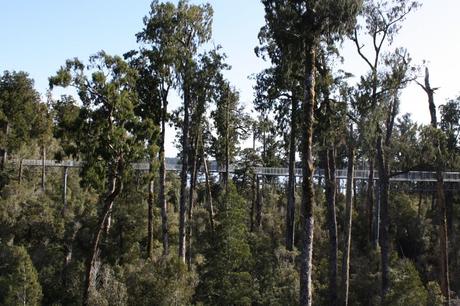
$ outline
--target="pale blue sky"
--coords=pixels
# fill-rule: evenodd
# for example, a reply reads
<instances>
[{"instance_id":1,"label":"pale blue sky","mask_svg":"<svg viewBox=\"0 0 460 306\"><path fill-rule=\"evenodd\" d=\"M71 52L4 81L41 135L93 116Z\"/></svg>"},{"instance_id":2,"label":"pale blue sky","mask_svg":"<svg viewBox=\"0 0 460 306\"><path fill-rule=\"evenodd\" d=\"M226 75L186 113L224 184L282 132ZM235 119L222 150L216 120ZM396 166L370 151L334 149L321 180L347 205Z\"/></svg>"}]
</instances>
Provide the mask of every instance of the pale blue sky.
<instances>
[{"instance_id":1,"label":"pale blue sky","mask_svg":"<svg viewBox=\"0 0 460 306\"><path fill-rule=\"evenodd\" d=\"M120 54L137 47L134 35L142 29L142 19L149 11L150 0L123 1L119 0L82 0L78 1L50 0L33 1L21 0L10 1L0 0L0 39L2 46L0 50L0 70L25 70L35 79L37 89L43 94L48 87L47 78L54 73L67 58L78 57L83 60L102 49L111 54ZM213 43L222 45L233 69L227 75L230 80L241 92L243 101L252 101L251 85L247 80L247 76L262 69L263 64L254 54L253 49L258 44L257 37L258 29L264 24L263 8L258 0L215 0L210 2L214 9ZM205 1L191 1L196 4Z\"/></svg>"},{"instance_id":2,"label":"pale blue sky","mask_svg":"<svg viewBox=\"0 0 460 306\"><path fill-rule=\"evenodd\" d=\"M59 0L0 0L0 70L25 70L33 78L40 93L44 94L48 85L47 79L64 63L67 58L77 57L84 60L99 50L103 49L112 54L120 54L137 47L134 35L142 29L142 19L149 11L150 0L81 0L77 1ZM431 73L432 86L440 88L436 96L436 104L443 103L446 99L457 96L460 92L460 83L458 77L460 70L460 19L458 15L460 8L460 0L424 0L421 8L409 16L393 46L403 46L408 49L416 63L428 60ZM258 0L210 0L214 10L213 43L222 45L232 69L227 75L232 84L240 91L242 101L249 103L253 100L252 83L247 77L262 70L267 65L255 57L253 50L258 43L257 34L260 28L264 23L262 6ZM411 112L418 122L428 123L429 115L425 94L416 86L410 86L402 96L401 112ZM345 69L357 75L364 72L365 67L350 44L346 43L344 52L345 60ZM195 0L191 3L201 3L206 1ZM170 131L170 141L174 133ZM172 151L172 143L168 146Z\"/></svg>"}]
</instances>

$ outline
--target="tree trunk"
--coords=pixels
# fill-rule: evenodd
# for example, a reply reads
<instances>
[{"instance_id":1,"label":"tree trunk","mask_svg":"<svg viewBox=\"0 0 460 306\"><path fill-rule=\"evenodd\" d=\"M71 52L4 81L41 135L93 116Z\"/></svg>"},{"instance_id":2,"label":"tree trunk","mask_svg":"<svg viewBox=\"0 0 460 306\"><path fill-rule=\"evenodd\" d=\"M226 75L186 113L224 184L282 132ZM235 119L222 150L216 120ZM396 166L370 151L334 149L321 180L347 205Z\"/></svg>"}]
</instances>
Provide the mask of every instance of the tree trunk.
<instances>
[{"instance_id":1,"label":"tree trunk","mask_svg":"<svg viewBox=\"0 0 460 306\"><path fill-rule=\"evenodd\" d=\"M378 129L377 148L378 171L379 175L378 188L378 198L376 219L376 223L378 226L381 218L381 225L376 231L376 233L380 233L381 261L382 271L382 285L381 292L382 300L385 304L385 300L390 288L390 266L390 244L389 229L390 225L389 214L389 188L390 184L389 177L390 170L386 150L390 147L394 124L395 119L397 115L399 107L399 101L396 93L393 101L390 101L388 115L386 122L386 130L385 141L383 142L382 130Z\"/></svg>"},{"instance_id":2,"label":"tree trunk","mask_svg":"<svg viewBox=\"0 0 460 306\"><path fill-rule=\"evenodd\" d=\"M7 145L5 142L5 146L6 147L2 148L1 153L2 157L0 165L0 170L4 170L5 165L7 161L8 152ZM7 121L5 124L4 134L5 132L5 140L9 139L8 138L9 130L9 124Z\"/></svg>"},{"instance_id":3,"label":"tree trunk","mask_svg":"<svg viewBox=\"0 0 460 306\"><path fill-rule=\"evenodd\" d=\"M348 159L347 172L346 193L345 224L345 236L344 241L345 241L342 265L342 305L348 306L349 284L350 258L351 244L352 219L353 211L353 193L354 171L354 147L351 139L352 135L352 130L350 127L350 141L348 145Z\"/></svg>"},{"instance_id":4,"label":"tree trunk","mask_svg":"<svg viewBox=\"0 0 460 306\"><path fill-rule=\"evenodd\" d=\"M376 236L374 232L374 217L373 219L374 213L374 161L372 157L369 161L369 173L367 189L367 206L368 226L369 240L373 246L377 247L377 243Z\"/></svg>"},{"instance_id":5,"label":"tree trunk","mask_svg":"<svg viewBox=\"0 0 460 306\"><path fill-rule=\"evenodd\" d=\"M153 224L154 212L153 214L154 208L154 180L152 177L149 181L149 186L148 191L149 189L148 202L148 212L147 235L147 258L152 259L153 259Z\"/></svg>"},{"instance_id":6,"label":"tree trunk","mask_svg":"<svg viewBox=\"0 0 460 306\"><path fill-rule=\"evenodd\" d=\"M446 305L450 305L450 295L449 268L448 245L448 235L446 215L446 207L444 191L442 156L439 140L437 139L433 139L433 145L437 148L436 161L437 161L436 168L436 176L437 180L436 185L436 205L437 203L440 219L440 223L439 230L441 254L440 259L441 273L440 278L441 290L446 299ZM432 88L429 81L429 70L426 66L425 73L425 85L418 84L424 89L428 97L429 109L431 117L431 124L433 128L437 129L436 107L434 101L434 93L435 89Z\"/></svg>"},{"instance_id":7,"label":"tree trunk","mask_svg":"<svg viewBox=\"0 0 460 306\"><path fill-rule=\"evenodd\" d=\"M107 215L106 221L104 225L104 230L106 235L106 239L108 237L111 226L112 218L112 209L111 207L108 213L108 217ZM109 183L108 190L112 190L113 188L113 184L114 182L109 180Z\"/></svg>"},{"instance_id":8,"label":"tree trunk","mask_svg":"<svg viewBox=\"0 0 460 306\"><path fill-rule=\"evenodd\" d=\"M112 189L103 200L103 206L97 225L96 231L92 241L90 252L86 262L86 276L84 285L83 306L89 306L89 294L90 286L94 284L95 278L93 268L95 264L97 258L97 254L101 237L108 217L113 206L114 201L120 193L122 188L122 184L120 178L113 178Z\"/></svg>"},{"instance_id":9,"label":"tree trunk","mask_svg":"<svg viewBox=\"0 0 460 306\"><path fill-rule=\"evenodd\" d=\"M195 192L197 172L198 148L198 136L195 136L195 140L193 146L193 150L190 159L192 166L190 180L189 193L188 218L187 234L188 252L187 263L190 269L191 266L192 256L192 223L193 211L195 203Z\"/></svg>"},{"instance_id":10,"label":"tree trunk","mask_svg":"<svg viewBox=\"0 0 460 306\"><path fill-rule=\"evenodd\" d=\"M450 289L449 272L448 244L448 234L446 214L446 209L445 200L443 179L443 175L442 171L438 170L436 174L437 176L436 188L437 202L437 206L439 207L440 223L439 229L440 241L441 255L440 259L441 273L440 277L441 281L441 288L442 292L446 299L446 305L450 305L450 297L449 293Z\"/></svg>"},{"instance_id":11,"label":"tree trunk","mask_svg":"<svg viewBox=\"0 0 460 306\"><path fill-rule=\"evenodd\" d=\"M329 255L329 305L338 305L337 294L338 256L338 246L337 231L336 210L335 204L336 192L335 160L335 150L330 148L325 150L324 155L325 156L324 161L325 179L326 189L327 213L327 223L329 235L329 248L330 246Z\"/></svg>"},{"instance_id":12,"label":"tree trunk","mask_svg":"<svg viewBox=\"0 0 460 306\"><path fill-rule=\"evenodd\" d=\"M168 220L168 208L165 193L166 169L165 154L165 150L164 146L165 144L166 124L167 104L167 100L163 97L163 103L161 119L161 132L160 136L159 157L159 195L158 194L159 205L161 209L162 227L163 256L167 256L169 253L169 243Z\"/></svg>"},{"instance_id":13,"label":"tree trunk","mask_svg":"<svg viewBox=\"0 0 460 306\"><path fill-rule=\"evenodd\" d=\"M208 209L211 232L214 232L214 216L213 201L212 197L210 179L209 177L208 162L204 155L204 151L203 150L202 154L204 170L205 174L206 194L207 207Z\"/></svg>"},{"instance_id":14,"label":"tree trunk","mask_svg":"<svg viewBox=\"0 0 460 306\"><path fill-rule=\"evenodd\" d=\"M373 225L372 229L373 233L372 248L376 249L378 245L380 240L381 218L381 185L382 184L378 183L374 186L375 202L373 216Z\"/></svg>"},{"instance_id":15,"label":"tree trunk","mask_svg":"<svg viewBox=\"0 0 460 306\"><path fill-rule=\"evenodd\" d=\"M389 257L390 253L389 238L389 226L390 222L389 217L389 206L388 202L389 188L389 178L388 174L389 172L388 165L384 151L381 134L380 136L379 134L377 142L377 156L379 171L379 179L378 183L379 187L379 196L381 212L380 242L381 253L382 281L381 293L383 301L384 301L390 287L389 266Z\"/></svg>"},{"instance_id":16,"label":"tree trunk","mask_svg":"<svg viewBox=\"0 0 460 306\"><path fill-rule=\"evenodd\" d=\"M313 44L307 47L305 57L305 64L304 97L302 105L302 125L303 123L302 147L301 151L302 155L302 175L303 179L302 184L301 219L301 257L300 280L300 306L312 306L312 263L313 247L314 225L314 217L313 213L314 207L314 198L313 177L314 169L312 152L313 148L313 130L314 118L315 96L315 78L316 46Z\"/></svg>"},{"instance_id":17,"label":"tree trunk","mask_svg":"<svg viewBox=\"0 0 460 306\"><path fill-rule=\"evenodd\" d=\"M22 182L23 172L23 159L21 158L19 166L18 181L18 182L20 186Z\"/></svg>"},{"instance_id":18,"label":"tree trunk","mask_svg":"<svg viewBox=\"0 0 460 306\"><path fill-rule=\"evenodd\" d=\"M63 203L62 216L65 217L67 209L67 189L68 171L68 167L64 167L63 170L63 190L62 197Z\"/></svg>"},{"instance_id":19,"label":"tree trunk","mask_svg":"<svg viewBox=\"0 0 460 306\"><path fill-rule=\"evenodd\" d=\"M453 218L455 214L453 203L454 201L453 195L452 188L449 188L449 183L447 183L447 187L445 183L444 182L445 198L446 211L447 223L447 229L448 237L451 237L451 242L455 241L455 239L452 239L452 235L454 230L453 225Z\"/></svg>"},{"instance_id":20,"label":"tree trunk","mask_svg":"<svg viewBox=\"0 0 460 306\"><path fill-rule=\"evenodd\" d=\"M425 69L425 85L423 88L425 91L428 97L429 108L431 120L431 123L432 127L437 128L437 124L436 107L434 101L434 92L435 90L431 88L430 82L429 79L429 70L427 66Z\"/></svg>"},{"instance_id":21,"label":"tree trunk","mask_svg":"<svg viewBox=\"0 0 460 306\"><path fill-rule=\"evenodd\" d=\"M255 223L255 227L256 229L260 229L261 225L262 213L262 198L260 184L260 179L258 175L256 175L256 210Z\"/></svg>"},{"instance_id":22,"label":"tree trunk","mask_svg":"<svg viewBox=\"0 0 460 306\"><path fill-rule=\"evenodd\" d=\"M418 185L420 189L419 192L419 199L417 213L417 219L420 220L421 220L421 214L423 199L423 194L421 182L420 182L416 185Z\"/></svg>"},{"instance_id":23,"label":"tree trunk","mask_svg":"<svg viewBox=\"0 0 460 306\"><path fill-rule=\"evenodd\" d=\"M355 179L353 181L353 206L356 207L357 207L357 181L359 180ZM360 190L361 192L361 189Z\"/></svg>"},{"instance_id":24,"label":"tree trunk","mask_svg":"<svg viewBox=\"0 0 460 306\"><path fill-rule=\"evenodd\" d=\"M257 199L258 191L256 191L256 189L257 183L256 185L257 175L255 174L253 175L252 186L252 196L250 218L250 232L253 232L255 228L255 211L257 203Z\"/></svg>"},{"instance_id":25,"label":"tree trunk","mask_svg":"<svg viewBox=\"0 0 460 306\"><path fill-rule=\"evenodd\" d=\"M224 181L225 187L226 197L227 199L228 190L229 170L229 111L228 98L226 101L226 121L225 142L225 166Z\"/></svg>"},{"instance_id":26,"label":"tree trunk","mask_svg":"<svg viewBox=\"0 0 460 306\"><path fill-rule=\"evenodd\" d=\"M189 132L189 116L190 90L188 86L188 82L185 80L184 89L184 119L182 133L182 166L180 178L181 178L180 190L179 211L179 258L184 264L186 261L186 210L186 194L188 170Z\"/></svg>"},{"instance_id":27,"label":"tree trunk","mask_svg":"<svg viewBox=\"0 0 460 306\"><path fill-rule=\"evenodd\" d=\"M297 121L296 123L297 104L294 98L292 98L291 103L291 123L290 121L291 129L290 135L289 162L288 193L287 205L286 218L286 248L289 250L293 250L294 241L295 217L295 185L296 181L295 172L295 164L296 142L296 129Z\"/></svg>"}]
</instances>

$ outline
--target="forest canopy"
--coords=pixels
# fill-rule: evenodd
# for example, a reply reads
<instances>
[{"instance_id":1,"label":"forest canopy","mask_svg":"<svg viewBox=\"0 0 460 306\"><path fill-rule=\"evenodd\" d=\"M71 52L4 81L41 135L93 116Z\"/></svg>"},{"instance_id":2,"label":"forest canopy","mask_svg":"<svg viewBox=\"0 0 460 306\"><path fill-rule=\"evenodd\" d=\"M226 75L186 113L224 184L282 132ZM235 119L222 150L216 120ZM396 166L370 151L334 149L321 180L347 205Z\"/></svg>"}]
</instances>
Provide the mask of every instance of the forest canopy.
<instances>
[{"instance_id":1,"label":"forest canopy","mask_svg":"<svg viewBox=\"0 0 460 306\"><path fill-rule=\"evenodd\" d=\"M252 114L241 100L239 90L226 76L230 68L224 48L213 43L213 6L182 0L171 2L153 0L135 37L138 47L118 55L96 50L88 59L70 58L49 77L49 89L44 99L36 89L33 80L26 71L3 71L0 78L0 305L456 305L460 300L460 97L438 102L436 92L441 84L431 84L429 62L416 63L405 46L394 43L406 19L424 7L414 0L261 0L266 23L260 28L255 54L268 64L263 71L254 71ZM413 83L426 97L416 105L430 115L430 124L422 124L401 111L402 92ZM366 68L365 72L343 70L344 43L348 43ZM174 127L178 154L175 159L166 152L167 129ZM181 102L178 108L171 107L175 97Z\"/></svg>"}]
</instances>

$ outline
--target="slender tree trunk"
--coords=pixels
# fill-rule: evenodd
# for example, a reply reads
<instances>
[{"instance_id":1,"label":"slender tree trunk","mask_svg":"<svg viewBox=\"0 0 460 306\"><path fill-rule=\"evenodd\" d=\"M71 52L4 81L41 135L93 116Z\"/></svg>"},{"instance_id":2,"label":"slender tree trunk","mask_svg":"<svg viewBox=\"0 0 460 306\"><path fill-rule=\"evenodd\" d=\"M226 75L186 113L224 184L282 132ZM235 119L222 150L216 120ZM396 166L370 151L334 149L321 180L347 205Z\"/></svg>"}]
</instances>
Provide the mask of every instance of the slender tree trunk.
<instances>
[{"instance_id":1,"label":"slender tree trunk","mask_svg":"<svg viewBox=\"0 0 460 306\"><path fill-rule=\"evenodd\" d=\"M390 102L388 116L386 120L386 128L385 143L383 140L382 131L378 129L377 150L377 155L379 171L378 192L379 190L377 211L381 214L377 215L376 223L378 224L379 218L381 215L380 238L381 255L382 277L382 300L385 304L386 297L390 288L390 243L389 230L390 226L389 207L389 191L390 183L389 178L390 168L386 150L390 147L394 124L395 119L397 115L399 107L399 101L396 93L394 99Z\"/></svg>"},{"instance_id":2,"label":"slender tree trunk","mask_svg":"<svg viewBox=\"0 0 460 306\"><path fill-rule=\"evenodd\" d=\"M203 163L205 175L206 193L207 208L208 208L210 226L211 230L211 232L214 232L214 215L213 202L211 188L210 180L209 176L208 163L207 158L206 160L204 153L204 149L202 152Z\"/></svg>"},{"instance_id":3,"label":"slender tree trunk","mask_svg":"<svg viewBox=\"0 0 460 306\"><path fill-rule=\"evenodd\" d=\"M449 185L449 183L444 183L445 197L446 212L447 222L447 229L448 237L451 237L451 242L455 241L455 239L452 239L453 229L453 218L455 214L453 203L454 199L453 198L453 194L452 190Z\"/></svg>"},{"instance_id":4,"label":"slender tree trunk","mask_svg":"<svg viewBox=\"0 0 460 306\"><path fill-rule=\"evenodd\" d=\"M313 179L314 169L312 152L313 146L313 132L315 99L315 78L316 46L313 44L307 47L305 57L305 72L304 99L302 105L302 120L303 128L301 156L302 156L302 175L303 179L302 184L301 219L301 251L300 284L300 306L312 306L312 265L313 247L314 225L314 196Z\"/></svg>"},{"instance_id":5,"label":"slender tree trunk","mask_svg":"<svg viewBox=\"0 0 460 306\"><path fill-rule=\"evenodd\" d=\"M449 268L448 245L448 234L446 212L445 197L444 190L443 175L442 171L437 170L436 176L437 174L436 191L437 198L436 196L437 205L439 208L440 222L439 231L440 239L441 255L440 259L441 273L440 277L441 279L441 289L443 294L446 298L446 305L450 305L450 297L449 293L450 291Z\"/></svg>"},{"instance_id":6,"label":"slender tree trunk","mask_svg":"<svg viewBox=\"0 0 460 306\"><path fill-rule=\"evenodd\" d=\"M187 227L187 232L188 252L187 263L190 269L192 258L192 230L193 230L192 226L193 211L195 203L195 192L197 171L198 149L198 136L195 136L191 158L190 157L192 167L191 172L190 181L189 194L188 217L189 223Z\"/></svg>"},{"instance_id":7,"label":"slender tree trunk","mask_svg":"<svg viewBox=\"0 0 460 306\"><path fill-rule=\"evenodd\" d=\"M91 246L90 253L86 261L86 270L85 277L86 275L84 286L83 305L89 306L89 294L90 288L94 283L96 274L95 276L93 269L96 262L99 245L100 240L108 217L113 206L114 201L120 193L122 188L122 184L119 178L114 178L112 184L113 188L112 189L103 200L103 207L98 220L96 231L93 238Z\"/></svg>"},{"instance_id":8,"label":"slender tree trunk","mask_svg":"<svg viewBox=\"0 0 460 306\"><path fill-rule=\"evenodd\" d=\"M350 141L348 145L348 159L347 172L346 193L345 224L345 235L344 242L345 242L343 254L342 269L342 305L348 306L349 284L350 258L351 244L352 219L353 211L353 194L354 172L354 147L351 139L352 135L352 127L350 127Z\"/></svg>"},{"instance_id":9,"label":"slender tree trunk","mask_svg":"<svg viewBox=\"0 0 460 306\"><path fill-rule=\"evenodd\" d=\"M4 170L5 164L6 164L8 155L8 151L6 143L5 142L5 146L6 147L2 148L1 153L2 157L0 165L0 170ZM7 121L5 124L4 132L5 136L5 140L9 139L8 138L9 130L9 124Z\"/></svg>"},{"instance_id":10,"label":"slender tree trunk","mask_svg":"<svg viewBox=\"0 0 460 306\"><path fill-rule=\"evenodd\" d=\"M226 196L228 194L228 190L229 170L229 106L228 104L229 102L227 98L226 103L226 122L225 141L225 167L224 180Z\"/></svg>"},{"instance_id":11,"label":"slender tree trunk","mask_svg":"<svg viewBox=\"0 0 460 306\"><path fill-rule=\"evenodd\" d=\"M427 66L425 69L425 83L422 87L425 91L428 97L429 108L431 120L431 126L435 128L437 128L437 123L436 106L434 102L434 92L435 90L431 88L430 82L429 79L429 70Z\"/></svg>"},{"instance_id":12,"label":"slender tree trunk","mask_svg":"<svg viewBox=\"0 0 460 306\"><path fill-rule=\"evenodd\" d=\"M419 192L419 200L418 204L417 217L419 221L421 218L421 213L423 197L423 192L421 186L421 182L418 183L420 189Z\"/></svg>"},{"instance_id":13,"label":"slender tree trunk","mask_svg":"<svg viewBox=\"0 0 460 306\"><path fill-rule=\"evenodd\" d=\"M256 206L257 199L256 186L256 174L254 174L251 186L252 190L252 199L251 203L250 220L250 232L253 232L255 227L255 222L254 218Z\"/></svg>"},{"instance_id":14,"label":"slender tree trunk","mask_svg":"<svg viewBox=\"0 0 460 306\"><path fill-rule=\"evenodd\" d=\"M108 215L106 219L106 221L104 225L104 231L106 235L106 239L107 239L111 227L112 219L112 208L110 208L109 212L108 210ZM109 180L109 183L108 190L112 190L113 189L113 185L111 185L115 182Z\"/></svg>"},{"instance_id":15,"label":"slender tree trunk","mask_svg":"<svg viewBox=\"0 0 460 306\"><path fill-rule=\"evenodd\" d=\"M381 134L380 136L379 134L377 142L377 155L379 171L379 179L378 183L379 187L379 195L381 211L380 243L381 251L382 280L382 299L385 300L385 299L390 287L389 266L389 254L390 250L389 241L389 226L390 222L389 217L389 206L388 202L389 188L389 179L388 174L389 172L388 165L384 151Z\"/></svg>"},{"instance_id":16,"label":"slender tree trunk","mask_svg":"<svg viewBox=\"0 0 460 306\"><path fill-rule=\"evenodd\" d=\"M62 212L62 216L65 217L67 210L67 189L68 171L68 167L64 167L63 170L63 190L62 197L63 205Z\"/></svg>"},{"instance_id":17,"label":"slender tree trunk","mask_svg":"<svg viewBox=\"0 0 460 306\"><path fill-rule=\"evenodd\" d=\"M358 196L357 189L357 184L358 180L355 178L353 181L353 206L356 207L357 207L357 194ZM361 192L361 189L360 190Z\"/></svg>"},{"instance_id":18,"label":"slender tree trunk","mask_svg":"<svg viewBox=\"0 0 460 306\"><path fill-rule=\"evenodd\" d=\"M291 129L290 135L289 162L288 192L287 206L286 217L286 248L289 250L293 250L294 241L295 215L295 185L296 181L295 172L295 164L296 142L296 128L297 124L296 119L297 107L297 103L293 97L291 103L291 123L290 121Z\"/></svg>"},{"instance_id":19,"label":"slender tree trunk","mask_svg":"<svg viewBox=\"0 0 460 306\"><path fill-rule=\"evenodd\" d=\"M163 254L166 257L169 253L169 247L168 214L168 208L165 193L166 170L165 153L165 146L166 122L167 106L167 102L166 98L163 98L163 102L161 120L161 127L159 155L160 160L159 171L159 193L158 197L161 210L162 226L162 232Z\"/></svg>"},{"instance_id":20,"label":"slender tree trunk","mask_svg":"<svg viewBox=\"0 0 460 306\"><path fill-rule=\"evenodd\" d=\"M382 184L378 183L374 186L375 202L375 206L373 214L374 214L373 219L373 226L372 230L373 232L373 236L372 245L375 250L379 244L380 239L381 221L381 185Z\"/></svg>"},{"instance_id":21,"label":"slender tree trunk","mask_svg":"<svg viewBox=\"0 0 460 306\"><path fill-rule=\"evenodd\" d=\"M256 184L257 176L255 173L255 168L254 171L252 182L252 199L250 217L250 232L253 232L255 227L255 218L254 218L257 200ZM256 152L256 129L254 124L253 129L253 151Z\"/></svg>"},{"instance_id":22,"label":"slender tree trunk","mask_svg":"<svg viewBox=\"0 0 460 306\"><path fill-rule=\"evenodd\" d=\"M327 216L327 221L329 236L329 305L338 305L337 294L338 290L337 286L338 264L338 243L337 232L336 209L335 205L336 191L335 161L335 154L334 149L330 148L325 150L324 155L325 182L326 186Z\"/></svg>"},{"instance_id":23,"label":"slender tree trunk","mask_svg":"<svg viewBox=\"0 0 460 306\"><path fill-rule=\"evenodd\" d=\"M0 170L4 170L7 158L7 152L6 148L5 148L1 150L0 153L2 156L0 163Z\"/></svg>"},{"instance_id":24,"label":"slender tree trunk","mask_svg":"<svg viewBox=\"0 0 460 306\"><path fill-rule=\"evenodd\" d=\"M450 305L450 294L449 267L448 244L448 234L446 214L446 205L444 192L443 169L442 161L443 157L441 152L439 140L434 138L433 145L437 148L436 161L437 161L436 168L436 176L437 180L436 185L436 201L440 218L440 223L439 230L441 254L440 259L441 273L440 278L441 290L446 299L446 305ZM436 107L434 101L434 91L436 90L431 87L429 79L429 70L426 66L425 73L425 85L418 84L424 89L428 97L429 109L431 117L431 124L433 128L437 129Z\"/></svg>"},{"instance_id":25,"label":"slender tree trunk","mask_svg":"<svg viewBox=\"0 0 460 306\"><path fill-rule=\"evenodd\" d=\"M373 246L377 247L377 240L375 239L374 228L374 217L373 219L374 213L374 161L372 157L369 161L369 173L367 189L367 206L368 226L369 240Z\"/></svg>"},{"instance_id":26,"label":"slender tree trunk","mask_svg":"<svg viewBox=\"0 0 460 306\"><path fill-rule=\"evenodd\" d=\"M390 247L389 229L390 225L389 214L389 192L390 184L389 177L390 169L388 159L385 150L390 147L394 124L399 108L399 101L395 93L393 100L390 102L388 116L386 120L386 132L384 146L383 144L381 132L379 132L377 147L377 152L379 164L379 198L378 209L381 213L382 226L381 227L381 237L380 244L381 248L382 280L382 298L384 302L390 287L389 269Z\"/></svg>"},{"instance_id":27,"label":"slender tree trunk","mask_svg":"<svg viewBox=\"0 0 460 306\"><path fill-rule=\"evenodd\" d=\"M147 258L152 259L153 259L153 229L154 207L154 180L152 177L149 181L149 185L148 190L149 190L148 201L148 209L147 236Z\"/></svg>"},{"instance_id":28,"label":"slender tree trunk","mask_svg":"<svg viewBox=\"0 0 460 306\"><path fill-rule=\"evenodd\" d=\"M255 224L255 228L260 229L261 225L262 213L262 198L260 184L260 179L258 175L256 175L256 209Z\"/></svg>"},{"instance_id":29,"label":"slender tree trunk","mask_svg":"<svg viewBox=\"0 0 460 306\"><path fill-rule=\"evenodd\" d=\"M187 82L185 82L184 87L184 119L182 133L182 161L180 193L179 208L179 257L184 264L186 261L186 210L186 194L188 170L189 132L189 124L190 126L189 117L190 89Z\"/></svg>"},{"instance_id":30,"label":"slender tree trunk","mask_svg":"<svg viewBox=\"0 0 460 306\"><path fill-rule=\"evenodd\" d=\"M18 182L20 186L22 182L23 172L23 159L21 158L19 166L18 181Z\"/></svg>"}]
</instances>

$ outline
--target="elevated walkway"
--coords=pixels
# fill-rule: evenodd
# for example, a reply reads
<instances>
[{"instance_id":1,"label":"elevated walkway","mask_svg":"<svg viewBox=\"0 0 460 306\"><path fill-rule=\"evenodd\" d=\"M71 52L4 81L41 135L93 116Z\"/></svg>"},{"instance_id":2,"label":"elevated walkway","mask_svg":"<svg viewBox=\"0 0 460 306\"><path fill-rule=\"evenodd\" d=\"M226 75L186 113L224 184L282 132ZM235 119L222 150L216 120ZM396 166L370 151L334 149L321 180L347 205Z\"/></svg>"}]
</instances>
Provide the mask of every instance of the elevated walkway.
<instances>
[{"instance_id":1,"label":"elevated walkway","mask_svg":"<svg viewBox=\"0 0 460 306\"><path fill-rule=\"evenodd\" d=\"M432 171L410 171L408 172L391 177L390 181L413 182L436 182L436 173ZM257 175L266 176L277 176L284 177L288 176L288 168L262 167L255 167L254 170ZM44 160L44 167L78 168L83 165L83 161L77 161L67 160L58 162L54 160ZM166 158L166 171L180 171L181 167L179 159L173 158ZM19 164L22 163L22 166L43 167L43 160L22 159L22 161L16 160L12 162ZM460 182L460 172L444 172L444 182ZM354 179L367 180L369 177L369 169L356 169L354 172ZM140 171L149 171L150 165L148 162L132 163L133 168ZM210 161L209 171L215 173L220 173L225 172L225 169L218 167L216 161ZM339 179L346 179L347 169L336 169L336 177ZM320 178L324 177L324 169L316 169L313 177ZM229 170L230 173L238 172L239 169L234 165L230 165ZM302 177L302 168L296 168L295 173L296 177ZM374 170L374 176L375 180L378 180L378 172Z\"/></svg>"}]
</instances>

